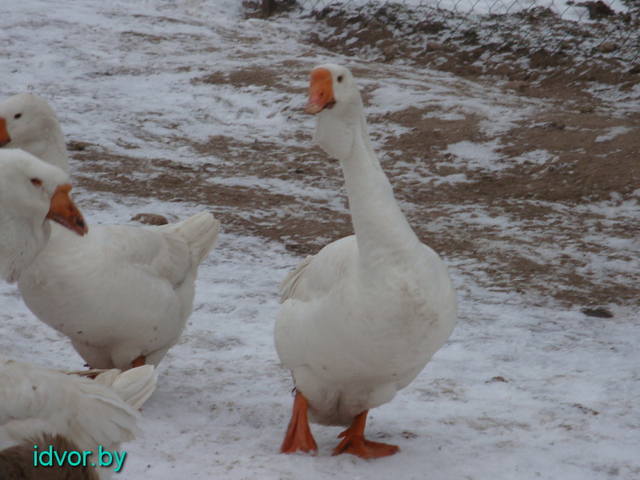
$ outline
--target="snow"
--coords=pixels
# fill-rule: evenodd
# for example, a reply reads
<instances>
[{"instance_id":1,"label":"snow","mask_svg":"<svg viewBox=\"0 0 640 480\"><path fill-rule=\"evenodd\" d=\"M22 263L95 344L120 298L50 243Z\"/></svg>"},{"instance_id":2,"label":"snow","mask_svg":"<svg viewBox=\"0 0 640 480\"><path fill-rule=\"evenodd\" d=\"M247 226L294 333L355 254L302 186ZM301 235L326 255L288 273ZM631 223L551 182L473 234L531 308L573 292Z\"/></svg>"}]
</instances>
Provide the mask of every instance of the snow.
<instances>
[{"instance_id":1,"label":"snow","mask_svg":"<svg viewBox=\"0 0 640 480\"><path fill-rule=\"evenodd\" d=\"M513 95L506 94L501 89L478 85L447 73L431 71L427 80L420 72L404 72L403 78L396 78L392 80L376 79L377 88L370 93L370 105L368 110L370 114L401 111L411 107L426 107L435 110L426 117L435 117L446 120L458 120L467 116L478 116L484 118L481 125L484 132L493 135L509 130L517 121L529 115L540 107L541 103L531 99L523 100ZM373 80L358 82L363 86L367 86ZM462 90L466 95L460 96ZM513 108L516 103L519 108Z\"/></svg>"},{"instance_id":2,"label":"snow","mask_svg":"<svg viewBox=\"0 0 640 480\"><path fill-rule=\"evenodd\" d=\"M541 165L553 161L555 156L546 150L542 149L537 149L529 151L513 159L507 159L498 151L506 146L502 144L500 139L497 138L490 141L479 143L466 140L451 144L443 151L450 159L449 164L457 168L462 168L487 172L494 172L503 170L526 163ZM465 177L451 177L448 181L453 181L457 178L463 181Z\"/></svg>"},{"instance_id":3,"label":"snow","mask_svg":"<svg viewBox=\"0 0 640 480\"><path fill-rule=\"evenodd\" d=\"M587 232L588 240L602 250L588 254L558 240L562 248L538 248L545 225L472 205L447 206L454 220L496 228L497 238L475 238L483 256L447 258L460 298L459 324L450 340L417 379L390 403L371 412L369 436L401 446L399 455L376 461L330 455L340 429L312 426L320 448L319 456L277 454L290 415L292 382L279 365L272 338L280 281L300 260L280 244L246 235L225 233L200 270L194 311L182 338L161 364L158 390L143 408L140 437L125 446L128 461L117 478L166 480L181 476L194 479L428 479L562 480L633 479L639 476L640 391L637 307L610 302L613 319L592 318L534 294L495 287L485 267L497 243L517 234L523 242L509 248L551 260L561 252L591 269L595 278L638 271L640 264L620 261L620 251L638 252L638 242ZM265 21L241 19L237 1L73 1L23 0L13 2L0 18L6 40L0 47L0 91L4 97L27 89L47 97L55 106L68 138L96 143L110 151L144 159L161 158L192 164L225 162L171 142L174 136L202 142L216 135L272 141L283 147L310 147L312 120L288 113L302 105L308 67L330 60L357 66L366 62L311 49L299 39L308 26L304 20ZM378 78L359 81L370 90L370 114L382 114L418 103L442 119L479 115L484 134L498 136L519 119L543 106L540 100L524 100L441 73L380 64ZM14 285L0 285L0 351L17 359L69 369L81 369L83 363L64 338L35 319L22 303ZM211 206L96 193L78 188L76 196L90 223L126 223L139 211L152 211L176 220ZM328 205L337 212L345 210L331 186L314 188L239 172L236 177L210 179L212 184L261 187L318 200L335 200ZM448 146L452 164L498 172L506 165L497 151L504 143L497 138L486 143L463 141ZM196 80L215 72L229 73L247 68L268 68L276 63L290 91L255 85L202 84ZM575 207L601 216L603 224L637 218L638 201L612 202ZM400 135L406 126L382 121L371 128L379 146L387 135ZM534 150L516 161L549 162L553 158L545 150ZM558 217L572 228L570 207L551 204ZM467 181L463 172L435 178L443 183ZM282 73L282 62L293 58L305 67ZM448 225L443 219L428 227L435 235ZM249 48L238 36L260 39Z\"/></svg>"},{"instance_id":4,"label":"snow","mask_svg":"<svg viewBox=\"0 0 640 480\"><path fill-rule=\"evenodd\" d=\"M607 142L613 140L618 136L629 132L631 129L627 127L619 126L617 127L611 127L607 133L603 135L596 137L595 142Z\"/></svg>"},{"instance_id":5,"label":"snow","mask_svg":"<svg viewBox=\"0 0 640 480\"><path fill-rule=\"evenodd\" d=\"M525 153L517 159L518 163L523 163L528 162L539 165L547 163L553 161L555 157L551 153L544 149L536 149Z\"/></svg>"},{"instance_id":6,"label":"snow","mask_svg":"<svg viewBox=\"0 0 640 480\"><path fill-rule=\"evenodd\" d=\"M463 161L467 168L478 169L493 171L501 168L500 162L501 157L495 150L500 147L498 140L493 140L489 142L478 143L465 140L449 145L444 153L455 157L454 166L459 166Z\"/></svg>"},{"instance_id":7,"label":"snow","mask_svg":"<svg viewBox=\"0 0 640 480\"><path fill-rule=\"evenodd\" d=\"M578 6L573 0L394 0L378 2L382 4L395 3L408 6L424 6L452 11L460 13L487 14L501 14L512 13L535 8L548 8L556 12L564 18L579 21L588 21L589 17L586 8ZM332 4L344 3L350 6L359 6L369 4L372 0L301 0L300 2L303 6L317 9ZM625 12L629 9L622 0L606 0L605 3L617 12Z\"/></svg>"}]
</instances>

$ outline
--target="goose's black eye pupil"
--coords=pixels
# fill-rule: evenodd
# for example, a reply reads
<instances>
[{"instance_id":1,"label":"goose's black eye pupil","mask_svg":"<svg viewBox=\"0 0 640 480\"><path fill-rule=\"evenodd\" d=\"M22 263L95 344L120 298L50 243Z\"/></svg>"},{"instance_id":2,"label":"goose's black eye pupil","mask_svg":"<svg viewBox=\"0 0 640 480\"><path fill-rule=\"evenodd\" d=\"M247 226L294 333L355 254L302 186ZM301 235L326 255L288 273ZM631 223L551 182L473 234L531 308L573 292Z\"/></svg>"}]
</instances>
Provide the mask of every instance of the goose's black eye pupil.
<instances>
[{"instance_id":1,"label":"goose's black eye pupil","mask_svg":"<svg viewBox=\"0 0 640 480\"><path fill-rule=\"evenodd\" d=\"M337 81L340 82L344 81L343 80L343 76L341 75L337 77Z\"/></svg>"},{"instance_id":2,"label":"goose's black eye pupil","mask_svg":"<svg viewBox=\"0 0 640 480\"><path fill-rule=\"evenodd\" d=\"M23 113L18 113L14 115L14 119L18 119L21 118L22 114Z\"/></svg>"}]
</instances>

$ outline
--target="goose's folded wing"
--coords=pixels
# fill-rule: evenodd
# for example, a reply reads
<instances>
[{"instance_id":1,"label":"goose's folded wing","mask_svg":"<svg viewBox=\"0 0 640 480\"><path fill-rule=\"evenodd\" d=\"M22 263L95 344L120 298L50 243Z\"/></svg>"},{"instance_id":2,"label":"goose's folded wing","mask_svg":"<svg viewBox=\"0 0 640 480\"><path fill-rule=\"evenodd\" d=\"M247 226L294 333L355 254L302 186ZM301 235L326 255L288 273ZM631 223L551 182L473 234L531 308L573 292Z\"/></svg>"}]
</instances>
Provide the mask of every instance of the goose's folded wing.
<instances>
[{"instance_id":1,"label":"goose's folded wing","mask_svg":"<svg viewBox=\"0 0 640 480\"><path fill-rule=\"evenodd\" d=\"M122 265L129 269L138 269L154 278L165 280L175 287L181 284L186 278L193 266L188 244L179 236L171 233L143 227L121 226L109 226L103 228L99 233L101 237L98 241L102 244L102 261L109 265Z\"/></svg>"},{"instance_id":2,"label":"goose's folded wing","mask_svg":"<svg viewBox=\"0 0 640 480\"><path fill-rule=\"evenodd\" d=\"M353 274L358 252L355 236L351 235L333 242L324 247L315 255L308 256L292 271L286 276L280 287L280 302L284 303L290 299L307 301L321 298L335 288L339 288Z\"/></svg>"},{"instance_id":3,"label":"goose's folded wing","mask_svg":"<svg viewBox=\"0 0 640 480\"><path fill-rule=\"evenodd\" d=\"M315 257L313 255L309 255L293 270L285 277L280 286L280 304L291 298L295 298L297 288L306 270Z\"/></svg>"},{"instance_id":4,"label":"goose's folded wing","mask_svg":"<svg viewBox=\"0 0 640 480\"><path fill-rule=\"evenodd\" d=\"M114 248L110 248L114 255L118 255L122 261L139 266L148 270L151 274L168 281L176 288L190 276L194 274L198 266L208 254L213 247L218 236L220 228L220 223L214 216L207 212L202 212L180 222L158 227L105 227L110 229L110 235Z\"/></svg>"},{"instance_id":5,"label":"goose's folded wing","mask_svg":"<svg viewBox=\"0 0 640 480\"><path fill-rule=\"evenodd\" d=\"M67 436L82 447L92 449L99 445L115 445L134 438L137 415L113 390L90 379L73 376L23 363L8 361L0 361L0 439L5 441L9 438L15 441L20 441L43 432Z\"/></svg>"}]
</instances>

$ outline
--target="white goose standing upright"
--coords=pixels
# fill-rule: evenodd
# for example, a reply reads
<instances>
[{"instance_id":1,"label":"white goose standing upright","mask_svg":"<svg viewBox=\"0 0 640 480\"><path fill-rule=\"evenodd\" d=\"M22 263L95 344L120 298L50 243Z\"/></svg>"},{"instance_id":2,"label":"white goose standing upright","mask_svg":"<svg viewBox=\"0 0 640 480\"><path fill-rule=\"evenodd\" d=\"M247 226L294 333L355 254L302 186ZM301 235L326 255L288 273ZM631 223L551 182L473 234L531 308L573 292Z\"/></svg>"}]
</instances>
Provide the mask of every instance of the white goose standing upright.
<instances>
[{"instance_id":1,"label":"white goose standing upright","mask_svg":"<svg viewBox=\"0 0 640 480\"><path fill-rule=\"evenodd\" d=\"M177 342L192 311L198 267L214 246L221 224L210 212L202 212L178 223L156 227L143 227L124 225L95 225L85 238L79 238L54 225L49 243L19 279L19 287L25 303L39 319L69 337L74 348L92 368L112 368L125 369L146 364L158 365L170 347ZM62 132L54 112L45 100L33 94L18 94L0 103L0 146L21 148L68 172L68 157ZM59 285L64 285L67 295L58 295Z\"/></svg>"},{"instance_id":2,"label":"white goose standing upright","mask_svg":"<svg viewBox=\"0 0 640 480\"><path fill-rule=\"evenodd\" d=\"M328 64L314 68L310 77L310 97L306 112L317 114L316 141L327 154L339 160L343 171L355 235L343 238L324 247L318 254L309 257L286 278L282 286L282 306L276 323L275 336L277 350L283 365L291 370L296 388L292 417L281 448L281 452L312 451L318 449L309 427L307 413L318 423L329 425L351 425L340 435L342 439L333 454L350 453L367 459L395 454L399 447L365 440L364 431L368 410L388 402L417 376L434 354L448 339L456 323L456 297L445 264L433 250L419 241L396 202L391 186L374 153L370 143L360 93L351 72L344 67Z\"/></svg>"}]
</instances>

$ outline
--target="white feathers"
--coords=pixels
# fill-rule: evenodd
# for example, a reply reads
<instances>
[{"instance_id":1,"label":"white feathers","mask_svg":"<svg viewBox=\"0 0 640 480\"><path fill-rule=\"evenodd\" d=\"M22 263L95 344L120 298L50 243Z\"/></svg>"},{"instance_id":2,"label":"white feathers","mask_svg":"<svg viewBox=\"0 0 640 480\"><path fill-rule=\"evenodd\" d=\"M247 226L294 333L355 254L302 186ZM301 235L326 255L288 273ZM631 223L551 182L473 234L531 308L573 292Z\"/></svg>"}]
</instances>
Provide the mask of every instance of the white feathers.
<instances>
[{"instance_id":1,"label":"white feathers","mask_svg":"<svg viewBox=\"0 0 640 480\"><path fill-rule=\"evenodd\" d=\"M45 163L24 151L15 149L0 149L0 277L10 282L15 281L24 269L44 247L50 236L50 226L46 218L50 208L50 200L57 187L70 181L68 177L62 170Z\"/></svg>"},{"instance_id":2,"label":"white feathers","mask_svg":"<svg viewBox=\"0 0 640 480\"><path fill-rule=\"evenodd\" d=\"M52 434L59 434L71 440L83 450L97 451L98 446L111 450L118 450L121 443L133 439L136 429L137 413L114 390L90 379L66 374L24 363L16 362L0 357L0 450L20 444L29 439L40 437L43 433Z\"/></svg>"},{"instance_id":3,"label":"white feathers","mask_svg":"<svg viewBox=\"0 0 640 480\"><path fill-rule=\"evenodd\" d=\"M147 363L157 365L167 351L178 339L192 310L196 276L199 262L211 249L219 232L219 223L210 213L203 213L171 226L153 227L113 226L93 227L86 237L80 238L54 226L50 242L20 278L19 287L27 306L44 322L68 336L78 352L92 368L129 368L136 357L145 356ZM67 295L60 296L58 292L60 285L64 285Z\"/></svg>"},{"instance_id":4,"label":"white feathers","mask_svg":"<svg viewBox=\"0 0 640 480\"><path fill-rule=\"evenodd\" d=\"M94 381L111 388L129 405L138 411L155 390L157 381L157 373L155 369L152 365L144 365L139 367L134 368L124 371L117 369L110 369L97 375Z\"/></svg>"},{"instance_id":5,"label":"white feathers","mask_svg":"<svg viewBox=\"0 0 640 480\"><path fill-rule=\"evenodd\" d=\"M147 363L157 365L171 346L178 340L192 309L198 267L212 249L220 229L220 223L209 213L203 212L176 224L158 227L116 226L94 226L86 237L80 238L54 225L49 243L19 278L19 287L25 302L39 319L68 336L77 352L94 368L129 368L134 360L142 356ZM12 146L30 150L44 160L63 167L67 167L67 155L61 130L54 113L44 100L33 95L22 94L12 97L0 105L0 116L5 115ZM18 120L11 114L22 113ZM59 295L62 287L66 295Z\"/></svg>"}]
</instances>

